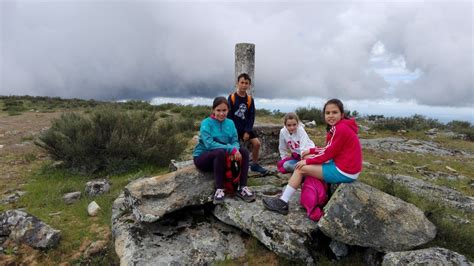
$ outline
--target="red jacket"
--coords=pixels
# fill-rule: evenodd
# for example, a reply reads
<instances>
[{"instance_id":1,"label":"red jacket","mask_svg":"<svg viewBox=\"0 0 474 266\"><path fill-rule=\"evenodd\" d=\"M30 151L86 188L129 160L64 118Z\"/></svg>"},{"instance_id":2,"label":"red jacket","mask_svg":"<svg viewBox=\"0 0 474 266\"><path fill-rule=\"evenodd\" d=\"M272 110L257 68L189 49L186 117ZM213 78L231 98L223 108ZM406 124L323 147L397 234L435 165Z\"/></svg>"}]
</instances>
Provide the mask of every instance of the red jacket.
<instances>
[{"instance_id":1,"label":"red jacket","mask_svg":"<svg viewBox=\"0 0 474 266\"><path fill-rule=\"evenodd\" d=\"M310 149L310 153L314 155L310 158L306 159L306 164L321 164L332 159L337 167L344 172L350 174L356 174L362 171L362 151L360 142L357 135L358 131L358 127L354 119L342 119L333 126L332 126L326 137L326 147L318 147Z\"/></svg>"}]
</instances>

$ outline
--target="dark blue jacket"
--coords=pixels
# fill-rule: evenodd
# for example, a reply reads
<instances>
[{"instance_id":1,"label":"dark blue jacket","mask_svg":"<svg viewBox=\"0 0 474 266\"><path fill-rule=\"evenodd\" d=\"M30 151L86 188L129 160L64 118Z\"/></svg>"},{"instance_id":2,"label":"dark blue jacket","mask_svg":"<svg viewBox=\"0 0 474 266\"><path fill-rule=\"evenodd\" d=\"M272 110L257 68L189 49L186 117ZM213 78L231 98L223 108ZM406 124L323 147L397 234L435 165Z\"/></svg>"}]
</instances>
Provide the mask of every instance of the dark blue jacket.
<instances>
[{"instance_id":1,"label":"dark blue jacket","mask_svg":"<svg viewBox=\"0 0 474 266\"><path fill-rule=\"evenodd\" d=\"M235 92L235 102L233 105L231 99L231 94L228 98L229 106L229 112L227 117L232 120L233 120L238 133L240 135L246 132L248 133L252 131L255 119L255 106L253 96L251 100L250 108L248 107L247 94L245 97L241 97Z\"/></svg>"}]
</instances>

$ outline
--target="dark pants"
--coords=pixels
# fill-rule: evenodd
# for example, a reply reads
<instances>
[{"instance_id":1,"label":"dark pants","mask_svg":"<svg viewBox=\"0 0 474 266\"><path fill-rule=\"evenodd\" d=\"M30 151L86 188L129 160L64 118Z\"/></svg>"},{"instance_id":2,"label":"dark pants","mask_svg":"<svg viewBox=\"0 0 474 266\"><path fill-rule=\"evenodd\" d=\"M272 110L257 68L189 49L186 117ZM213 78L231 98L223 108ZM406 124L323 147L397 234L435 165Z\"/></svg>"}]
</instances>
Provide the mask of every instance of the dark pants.
<instances>
[{"instance_id":1,"label":"dark pants","mask_svg":"<svg viewBox=\"0 0 474 266\"><path fill-rule=\"evenodd\" d=\"M217 149L212 151L204 153L197 157L194 157L194 163L197 168L202 171L209 172L214 172L216 184L216 188L224 189L224 182L226 167L226 159L225 161L226 151L223 149ZM242 156L241 166L240 183L240 187L247 186L248 173L249 163L249 153L247 149L242 146L239 150Z\"/></svg>"}]
</instances>

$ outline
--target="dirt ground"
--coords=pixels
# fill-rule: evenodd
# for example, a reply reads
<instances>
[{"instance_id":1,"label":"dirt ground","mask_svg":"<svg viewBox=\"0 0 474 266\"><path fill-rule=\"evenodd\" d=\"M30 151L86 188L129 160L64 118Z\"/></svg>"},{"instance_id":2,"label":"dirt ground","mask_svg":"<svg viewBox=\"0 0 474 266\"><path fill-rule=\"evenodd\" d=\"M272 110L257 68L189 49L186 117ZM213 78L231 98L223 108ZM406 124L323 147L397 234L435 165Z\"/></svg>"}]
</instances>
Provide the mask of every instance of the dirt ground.
<instances>
[{"instance_id":1,"label":"dirt ground","mask_svg":"<svg viewBox=\"0 0 474 266\"><path fill-rule=\"evenodd\" d=\"M45 153L36 146L33 142L34 138L42 131L48 128L51 124L51 120L60 116L60 112L54 113L45 113L27 112L20 115L10 116L4 113L0 113L0 199L17 190L21 190L22 185L27 181L25 175L32 171L34 167L47 158Z\"/></svg>"}]
</instances>

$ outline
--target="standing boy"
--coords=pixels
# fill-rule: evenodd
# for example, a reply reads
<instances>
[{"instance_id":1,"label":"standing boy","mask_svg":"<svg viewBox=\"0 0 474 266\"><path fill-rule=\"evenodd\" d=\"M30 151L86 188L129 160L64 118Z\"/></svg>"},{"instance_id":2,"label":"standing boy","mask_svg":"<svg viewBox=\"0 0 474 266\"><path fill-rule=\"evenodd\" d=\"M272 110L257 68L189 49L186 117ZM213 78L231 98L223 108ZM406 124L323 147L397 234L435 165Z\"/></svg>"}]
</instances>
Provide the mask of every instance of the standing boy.
<instances>
[{"instance_id":1,"label":"standing boy","mask_svg":"<svg viewBox=\"0 0 474 266\"><path fill-rule=\"evenodd\" d=\"M228 118L234 121L235 127L236 127L239 139L245 141L249 140L252 145L252 159L253 161L250 165L250 170L256 172L263 174L267 174L268 170L264 168L257 163L259 155L259 150L261 146L261 143L257 137L256 133L253 131L253 127L255 119L255 106L253 98L247 94L247 90L250 88L251 80L248 74L243 73L238 76L236 85L237 91L228 96L229 108Z\"/></svg>"}]
</instances>

